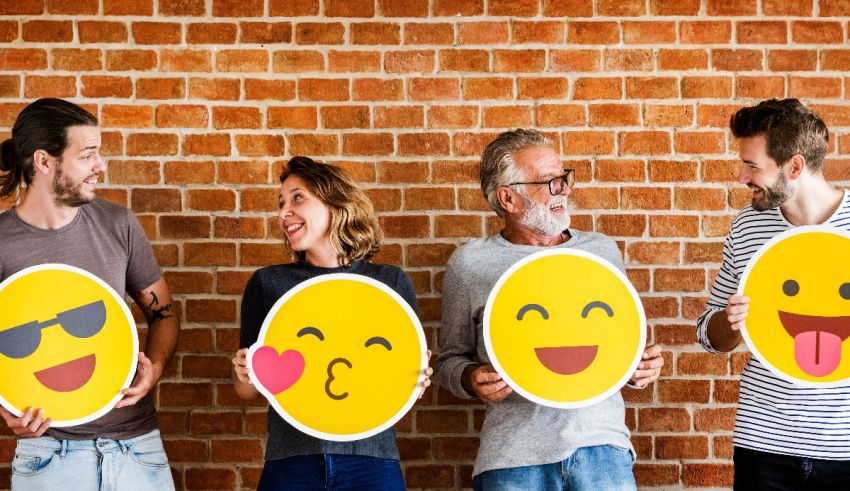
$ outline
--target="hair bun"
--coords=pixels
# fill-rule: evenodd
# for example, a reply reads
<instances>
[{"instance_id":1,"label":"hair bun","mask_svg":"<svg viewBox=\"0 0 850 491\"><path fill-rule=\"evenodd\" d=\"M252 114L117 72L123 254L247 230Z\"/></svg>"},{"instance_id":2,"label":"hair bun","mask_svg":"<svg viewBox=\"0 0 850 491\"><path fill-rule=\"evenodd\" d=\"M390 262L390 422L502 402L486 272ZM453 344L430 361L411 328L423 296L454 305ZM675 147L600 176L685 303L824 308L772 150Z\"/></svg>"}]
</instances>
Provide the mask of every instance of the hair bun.
<instances>
[{"instance_id":1,"label":"hair bun","mask_svg":"<svg viewBox=\"0 0 850 491\"><path fill-rule=\"evenodd\" d=\"M5 139L0 146L0 170L7 172L11 171L17 164L19 159L12 139Z\"/></svg>"}]
</instances>

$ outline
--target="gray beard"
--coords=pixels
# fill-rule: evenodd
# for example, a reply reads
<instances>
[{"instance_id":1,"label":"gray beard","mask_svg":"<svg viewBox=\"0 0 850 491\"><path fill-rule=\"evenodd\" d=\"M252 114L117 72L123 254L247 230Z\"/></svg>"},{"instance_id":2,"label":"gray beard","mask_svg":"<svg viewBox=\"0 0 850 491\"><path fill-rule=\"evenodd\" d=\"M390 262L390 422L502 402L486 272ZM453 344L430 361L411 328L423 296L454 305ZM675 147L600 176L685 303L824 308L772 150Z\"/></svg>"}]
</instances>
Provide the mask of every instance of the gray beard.
<instances>
[{"instance_id":1,"label":"gray beard","mask_svg":"<svg viewBox=\"0 0 850 491\"><path fill-rule=\"evenodd\" d=\"M526 208L525 212L519 221L522 226L531 230L540 235L547 237L553 237L558 235L569 227L571 219L570 215L571 209L570 205L566 198L561 196L555 197L545 204L533 200L523 192L520 192ZM565 213L560 217L550 212L549 206L557 202L562 199Z\"/></svg>"}]
</instances>

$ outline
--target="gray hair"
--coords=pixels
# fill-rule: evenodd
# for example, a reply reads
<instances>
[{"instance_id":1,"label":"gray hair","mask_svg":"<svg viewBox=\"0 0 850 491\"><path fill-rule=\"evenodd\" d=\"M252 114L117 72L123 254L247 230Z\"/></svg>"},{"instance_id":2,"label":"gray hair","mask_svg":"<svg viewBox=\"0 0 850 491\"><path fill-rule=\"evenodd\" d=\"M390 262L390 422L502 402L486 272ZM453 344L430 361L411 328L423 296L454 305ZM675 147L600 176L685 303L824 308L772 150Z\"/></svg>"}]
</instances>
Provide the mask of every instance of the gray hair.
<instances>
[{"instance_id":1,"label":"gray hair","mask_svg":"<svg viewBox=\"0 0 850 491\"><path fill-rule=\"evenodd\" d=\"M504 217L505 213L497 197L497 189L512 182L523 180L525 176L516 166L513 157L515 153L530 147L550 147L554 144L551 139L539 131L531 129L518 129L502 133L485 148L480 165L480 178L482 190L491 208L496 212L499 217Z\"/></svg>"}]
</instances>

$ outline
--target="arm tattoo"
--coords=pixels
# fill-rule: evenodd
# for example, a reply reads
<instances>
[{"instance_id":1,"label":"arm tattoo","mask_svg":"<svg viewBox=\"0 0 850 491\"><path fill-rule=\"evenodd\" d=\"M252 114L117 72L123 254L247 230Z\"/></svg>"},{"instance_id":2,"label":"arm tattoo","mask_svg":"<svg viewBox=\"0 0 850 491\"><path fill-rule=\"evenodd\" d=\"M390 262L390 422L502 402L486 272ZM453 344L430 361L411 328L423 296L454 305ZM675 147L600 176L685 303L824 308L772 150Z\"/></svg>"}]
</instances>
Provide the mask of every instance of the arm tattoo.
<instances>
[{"instance_id":1,"label":"arm tattoo","mask_svg":"<svg viewBox=\"0 0 850 491\"><path fill-rule=\"evenodd\" d=\"M155 292L151 291L152 300L148 305L141 308L150 313L150 325L152 325L160 320L174 316L169 312L172 307L172 303L160 306L158 298Z\"/></svg>"}]
</instances>

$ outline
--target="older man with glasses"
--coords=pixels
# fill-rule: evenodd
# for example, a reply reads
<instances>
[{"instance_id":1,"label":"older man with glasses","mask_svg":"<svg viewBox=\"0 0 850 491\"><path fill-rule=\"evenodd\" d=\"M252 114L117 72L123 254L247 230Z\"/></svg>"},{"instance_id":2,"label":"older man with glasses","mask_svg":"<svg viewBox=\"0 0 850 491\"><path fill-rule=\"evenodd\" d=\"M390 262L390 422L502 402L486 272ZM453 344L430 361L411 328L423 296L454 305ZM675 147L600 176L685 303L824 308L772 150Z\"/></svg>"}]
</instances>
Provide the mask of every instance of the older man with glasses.
<instances>
[{"instance_id":1,"label":"older man with glasses","mask_svg":"<svg viewBox=\"0 0 850 491\"><path fill-rule=\"evenodd\" d=\"M575 171L565 168L550 139L538 131L521 129L503 133L487 146L482 158L480 171L482 190L491 207L504 221L504 229L494 236L474 240L458 249L450 259L444 279L441 348L436 364L439 381L457 396L466 399L480 399L488 404L481 435L481 442L473 473L474 488L478 490L554 490L636 490L632 469L634 453L625 424L624 403L619 393L589 407L578 409L558 409L540 405L515 394L489 362L483 337L483 312L489 294L503 272L525 256L553 247L585 251L600 256L623 270L623 260L615 242L604 235L570 229L570 207L568 198L575 182ZM663 361L659 346L650 346L628 384L640 389L658 378ZM564 278L568 281L581 281L581 278Z\"/></svg>"}]
</instances>

